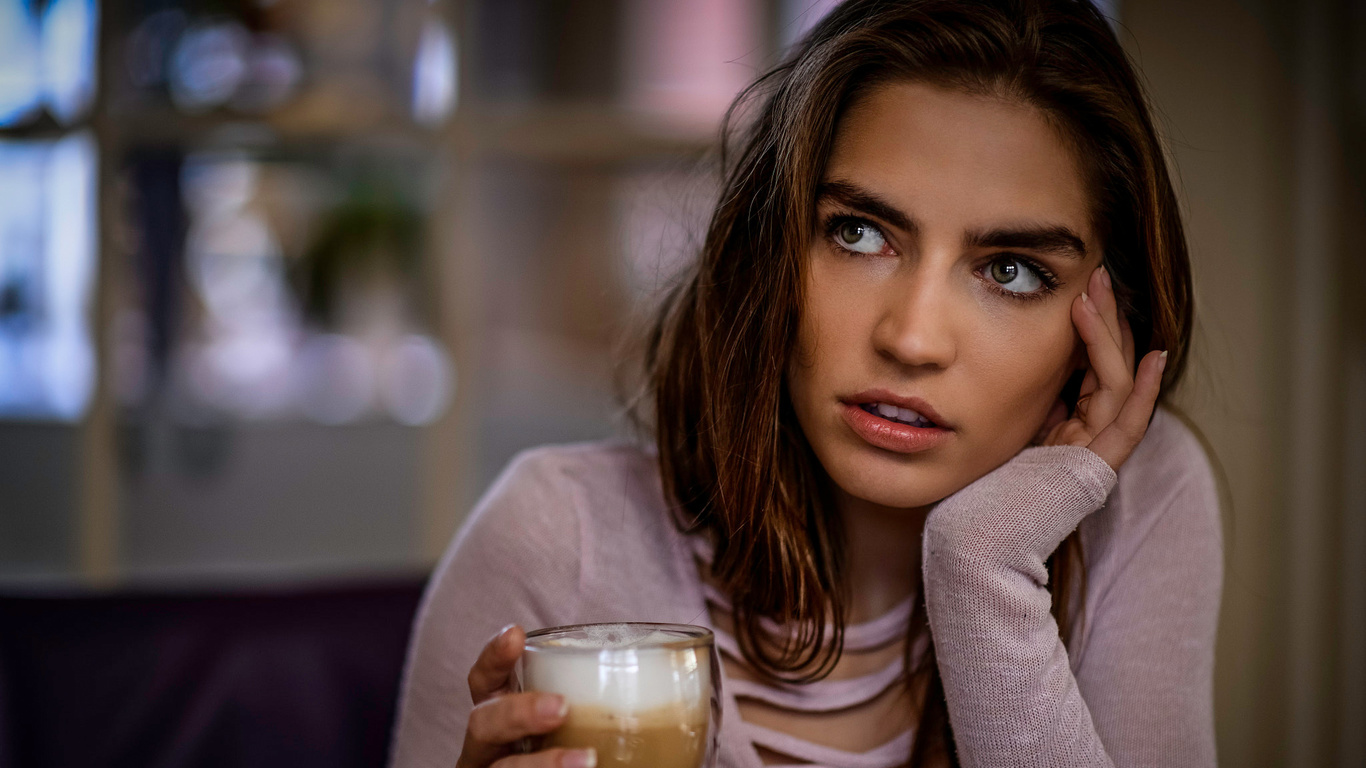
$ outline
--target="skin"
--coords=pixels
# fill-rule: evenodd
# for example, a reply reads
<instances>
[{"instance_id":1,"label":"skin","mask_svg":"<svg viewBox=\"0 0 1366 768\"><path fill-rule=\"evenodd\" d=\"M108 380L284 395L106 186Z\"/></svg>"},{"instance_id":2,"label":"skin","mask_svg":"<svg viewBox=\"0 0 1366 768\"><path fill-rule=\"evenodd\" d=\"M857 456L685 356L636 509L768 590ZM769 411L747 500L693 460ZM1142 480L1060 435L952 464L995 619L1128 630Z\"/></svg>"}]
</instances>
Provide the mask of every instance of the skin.
<instances>
[{"instance_id":1,"label":"skin","mask_svg":"<svg viewBox=\"0 0 1366 768\"><path fill-rule=\"evenodd\" d=\"M1010 99L971 94L918 82L898 82L879 87L850 108L840 122L823 181L845 193L823 195L816 207L816 234L809 249L799 343L787 380L798 421L833 484L849 538L853 621L876 617L919 587L919 547L915 547L931 506L1002 464L1033 443L1089 446L1117 470L1147 430L1164 359L1155 351L1145 356L1136 388L1131 338L1100 265L1102 248L1089 221L1089 197L1080 164L1063 137L1036 108ZM926 400L953 429L945 443L909 455L872 446L849 427L841 414L850 395L876 388ZM1085 246L1079 258L1057 249L973 244L970 232L1030 227L1068 230ZM1077 412L1070 415L1058 396L1073 370L1088 369ZM1051 272L1057 289L1034 300L1018 298L1045 288L1020 257L1026 257ZM825 225L832 215L858 217L830 234ZM876 198L909 222L872 207L857 196Z\"/></svg>"},{"instance_id":2,"label":"skin","mask_svg":"<svg viewBox=\"0 0 1366 768\"><path fill-rule=\"evenodd\" d=\"M524 651L526 634L519 625L509 625L488 641L469 673L468 682L475 707L471 710L465 741L455 768L590 768L597 763L593 750L550 749L524 755L514 754L514 744L526 736L549 733L562 723L567 713L563 698L556 694L514 692L513 674L517 660Z\"/></svg>"},{"instance_id":3,"label":"skin","mask_svg":"<svg viewBox=\"0 0 1366 768\"><path fill-rule=\"evenodd\" d=\"M827 196L816 206L818 223L834 213L860 216L882 236L874 254L841 251L820 225L809 254L799 346L788 376L789 391L801 426L834 486L848 536L853 621L864 621L887 610L919 586L919 538L931 506L1002 464L1029 445L1085 445L1118 470L1142 438L1157 397L1163 359L1151 351L1134 371L1132 337L1099 266L1102 249L1088 221L1087 194L1076 157L1041 113L1018 102L948 90L920 83L895 83L878 88L848 110L841 121L825 179L875 197L917 224L912 230ZM468 675L474 707L457 768L584 768L594 760L578 751L555 749L528 755L512 754L516 740L558 728L565 714L559 695L514 692L511 675L525 644L525 631L512 624L489 641ZM945 444L920 453L900 454L870 445L850 429L840 415L841 399L875 387L925 399L954 430ZM1081 241L1086 254L1079 260L1035 248L970 246L968 232L1023 226L1067 228ZM850 739L842 748L860 750L884 741L906 724L888 719L875 722L799 723L804 733L827 742ZM998 291L1040 289L1010 254L1027 256L1047 268L1059 282L1056 291L1037 301L1024 301ZM1087 369L1076 413L1068 413L1058 395L1073 370ZM782 729L782 717L746 711L743 718ZM992 262L1016 263L1016 274L992 273ZM879 238L868 236L844 244L862 249ZM906 705L888 700L886 709L905 713Z\"/></svg>"}]
</instances>

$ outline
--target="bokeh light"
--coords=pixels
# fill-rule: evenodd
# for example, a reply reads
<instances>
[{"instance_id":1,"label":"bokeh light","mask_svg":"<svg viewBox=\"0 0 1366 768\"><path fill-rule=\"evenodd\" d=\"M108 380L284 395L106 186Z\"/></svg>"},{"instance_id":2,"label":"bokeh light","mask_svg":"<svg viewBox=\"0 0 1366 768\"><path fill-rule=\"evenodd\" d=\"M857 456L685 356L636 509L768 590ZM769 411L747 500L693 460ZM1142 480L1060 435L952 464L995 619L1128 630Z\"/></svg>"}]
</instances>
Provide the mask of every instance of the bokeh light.
<instances>
[{"instance_id":1,"label":"bokeh light","mask_svg":"<svg viewBox=\"0 0 1366 768\"><path fill-rule=\"evenodd\" d=\"M41 24L41 42L44 95L48 108L60 122L70 124L87 113L95 97L98 14L97 0L53 0L44 14Z\"/></svg>"},{"instance_id":2,"label":"bokeh light","mask_svg":"<svg viewBox=\"0 0 1366 768\"><path fill-rule=\"evenodd\" d=\"M96 154L92 137L84 132L56 141L0 142L0 416L76 421L84 414L94 383L94 356L89 327L89 313L96 256Z\"/></svg>"},{"instance_id":3,"label":"bokeh light","mask_svg":"<svg viewBox=\"0 0 1366 768\"><path fill-rule=\"evenodd\" d=\"M37 24L21 0L0 0L0 127L21 122L38 109L42 90L42 76L39 51Z\"/></svg>"}]
</instances>

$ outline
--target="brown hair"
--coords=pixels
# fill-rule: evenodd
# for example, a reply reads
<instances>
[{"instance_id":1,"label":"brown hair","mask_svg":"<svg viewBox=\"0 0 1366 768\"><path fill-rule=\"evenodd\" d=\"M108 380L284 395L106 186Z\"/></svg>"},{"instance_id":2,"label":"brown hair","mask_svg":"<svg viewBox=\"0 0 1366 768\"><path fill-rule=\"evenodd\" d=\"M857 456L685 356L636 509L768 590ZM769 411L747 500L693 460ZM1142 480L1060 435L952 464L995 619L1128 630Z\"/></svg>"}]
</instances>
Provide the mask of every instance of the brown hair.
<instances>
[{"instance_id":1,"label":"brown hair","mask_svg":"<svg viewBox=\"0 0 1366 768\"><path fill-rule=\"evenodd\" d=\"M714 547L712 573L730 595L736 639L748 663L769 679L803 683L827 676L841 657L847 603L842 532L824 473L797 423L784 381L803 303L802 275L813 228L816 193L842 111L872 88L892 80L918 80L1017 100L1040 109L1071 142L1087 173L1093 222L1121 309L1131 321L1137 362L1148 349L1169 349L1162 390L1164 404L1185 371L1192 321L1191 272L1177 203L1140 83L1105 18L1085 0L846 0L814 28L782 62L741 93L726 115L721 154L723 185L695 266L668 294L647 341L645 364L662 480L682 530L708 536ZM933 649L913 669L907 642L907 682L927 685L911 765L924 765L938 752L957 764ZM1048 560L1054 612L1064 643L1073 635L1085 578L1079 538L1073 533ZM910 621L910 637L928 631L921 599ZM1081 378L1076 374L1063 389L1064 400L1074 406ZM760 619L770 619L791 630L780 638L767 634Z\"/></svg>"}]
</instances>

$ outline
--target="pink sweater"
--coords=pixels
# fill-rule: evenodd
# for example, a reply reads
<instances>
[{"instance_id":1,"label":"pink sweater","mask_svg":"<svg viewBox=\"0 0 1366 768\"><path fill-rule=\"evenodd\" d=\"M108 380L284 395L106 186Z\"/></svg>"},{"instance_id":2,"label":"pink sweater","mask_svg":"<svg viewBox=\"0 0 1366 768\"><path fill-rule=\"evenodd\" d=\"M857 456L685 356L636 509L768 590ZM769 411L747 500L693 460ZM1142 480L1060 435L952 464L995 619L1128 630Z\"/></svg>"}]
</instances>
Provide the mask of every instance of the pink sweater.
<instances>
[{"instance_id":1,"label":"pink sweater","mask_svg":"<svg viewBox=\"0 0 1366 768\"><path fill-rule=\"evenodd\" d=\"M1214 477L1199 443L1179 419L1159 407L1145 437L1118 474L1089 449L1071 446L1031 447L935 506L921 541L927 611L959 758L963 766L1211 766L1216 763L1212 710L1213 653L1222 580L1221 528ZM391 764L395 768L451 768L459 755L472 702L466 680L476 655L496 630L513 621L528 629L571 623L632 620L713 625L706 606L727 600L700 580L694 557L707 549L677 532L668 517L653 453L627 443L592 443L527 450L512 462L467 519L430 580L410 647ZM791 757L788 763L836 768L890 768L904 763L915 735L911 731L865 754L840 751L745 722L738 713L737 696L799 711L825 712L865 702L888 687L901 664L861 677L779 688L724 677L720 767L761 768L758 745ZM1043 561L1079 523L1087 564L1086 621L1068 650L1051 615ZM849 628L849 650L883 644L905 630L909 600L882 617ZM734 639L718 631L718 650L735 657Z\"/></svg>"}]
</instances>

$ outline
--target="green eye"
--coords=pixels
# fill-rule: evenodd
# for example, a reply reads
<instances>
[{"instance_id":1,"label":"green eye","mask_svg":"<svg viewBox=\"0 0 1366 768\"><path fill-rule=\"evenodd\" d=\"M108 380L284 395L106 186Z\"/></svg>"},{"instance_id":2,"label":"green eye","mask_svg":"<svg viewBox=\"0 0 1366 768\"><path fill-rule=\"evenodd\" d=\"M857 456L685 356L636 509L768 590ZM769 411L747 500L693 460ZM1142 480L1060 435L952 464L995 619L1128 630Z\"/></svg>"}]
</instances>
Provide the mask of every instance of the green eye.
<instances>
[{"instance_id":1,"label":"green eye","mask_svg":"<svg viewBox=\"0 0 1366 768\"><path fill-rule=\"evenodd\" d=\"M991 276L999 285L1013 293L1035 293L1043 286L1043 282L1033 270L1019 260L1009 258L996 261L991 266Z\"/></svg>"},{"instance_id":2,"label":"green eye","mask_svg":"<svg viewBox=\"0 0 1366 768\"><path fill-rule=\"evenodd\" d=\"M868 222L856 219L846 219L835 228L834 237L837 245L843 249L859 253L879 253L885 246L885 238L877 228Z\"/></svg>"}]
</instances>

